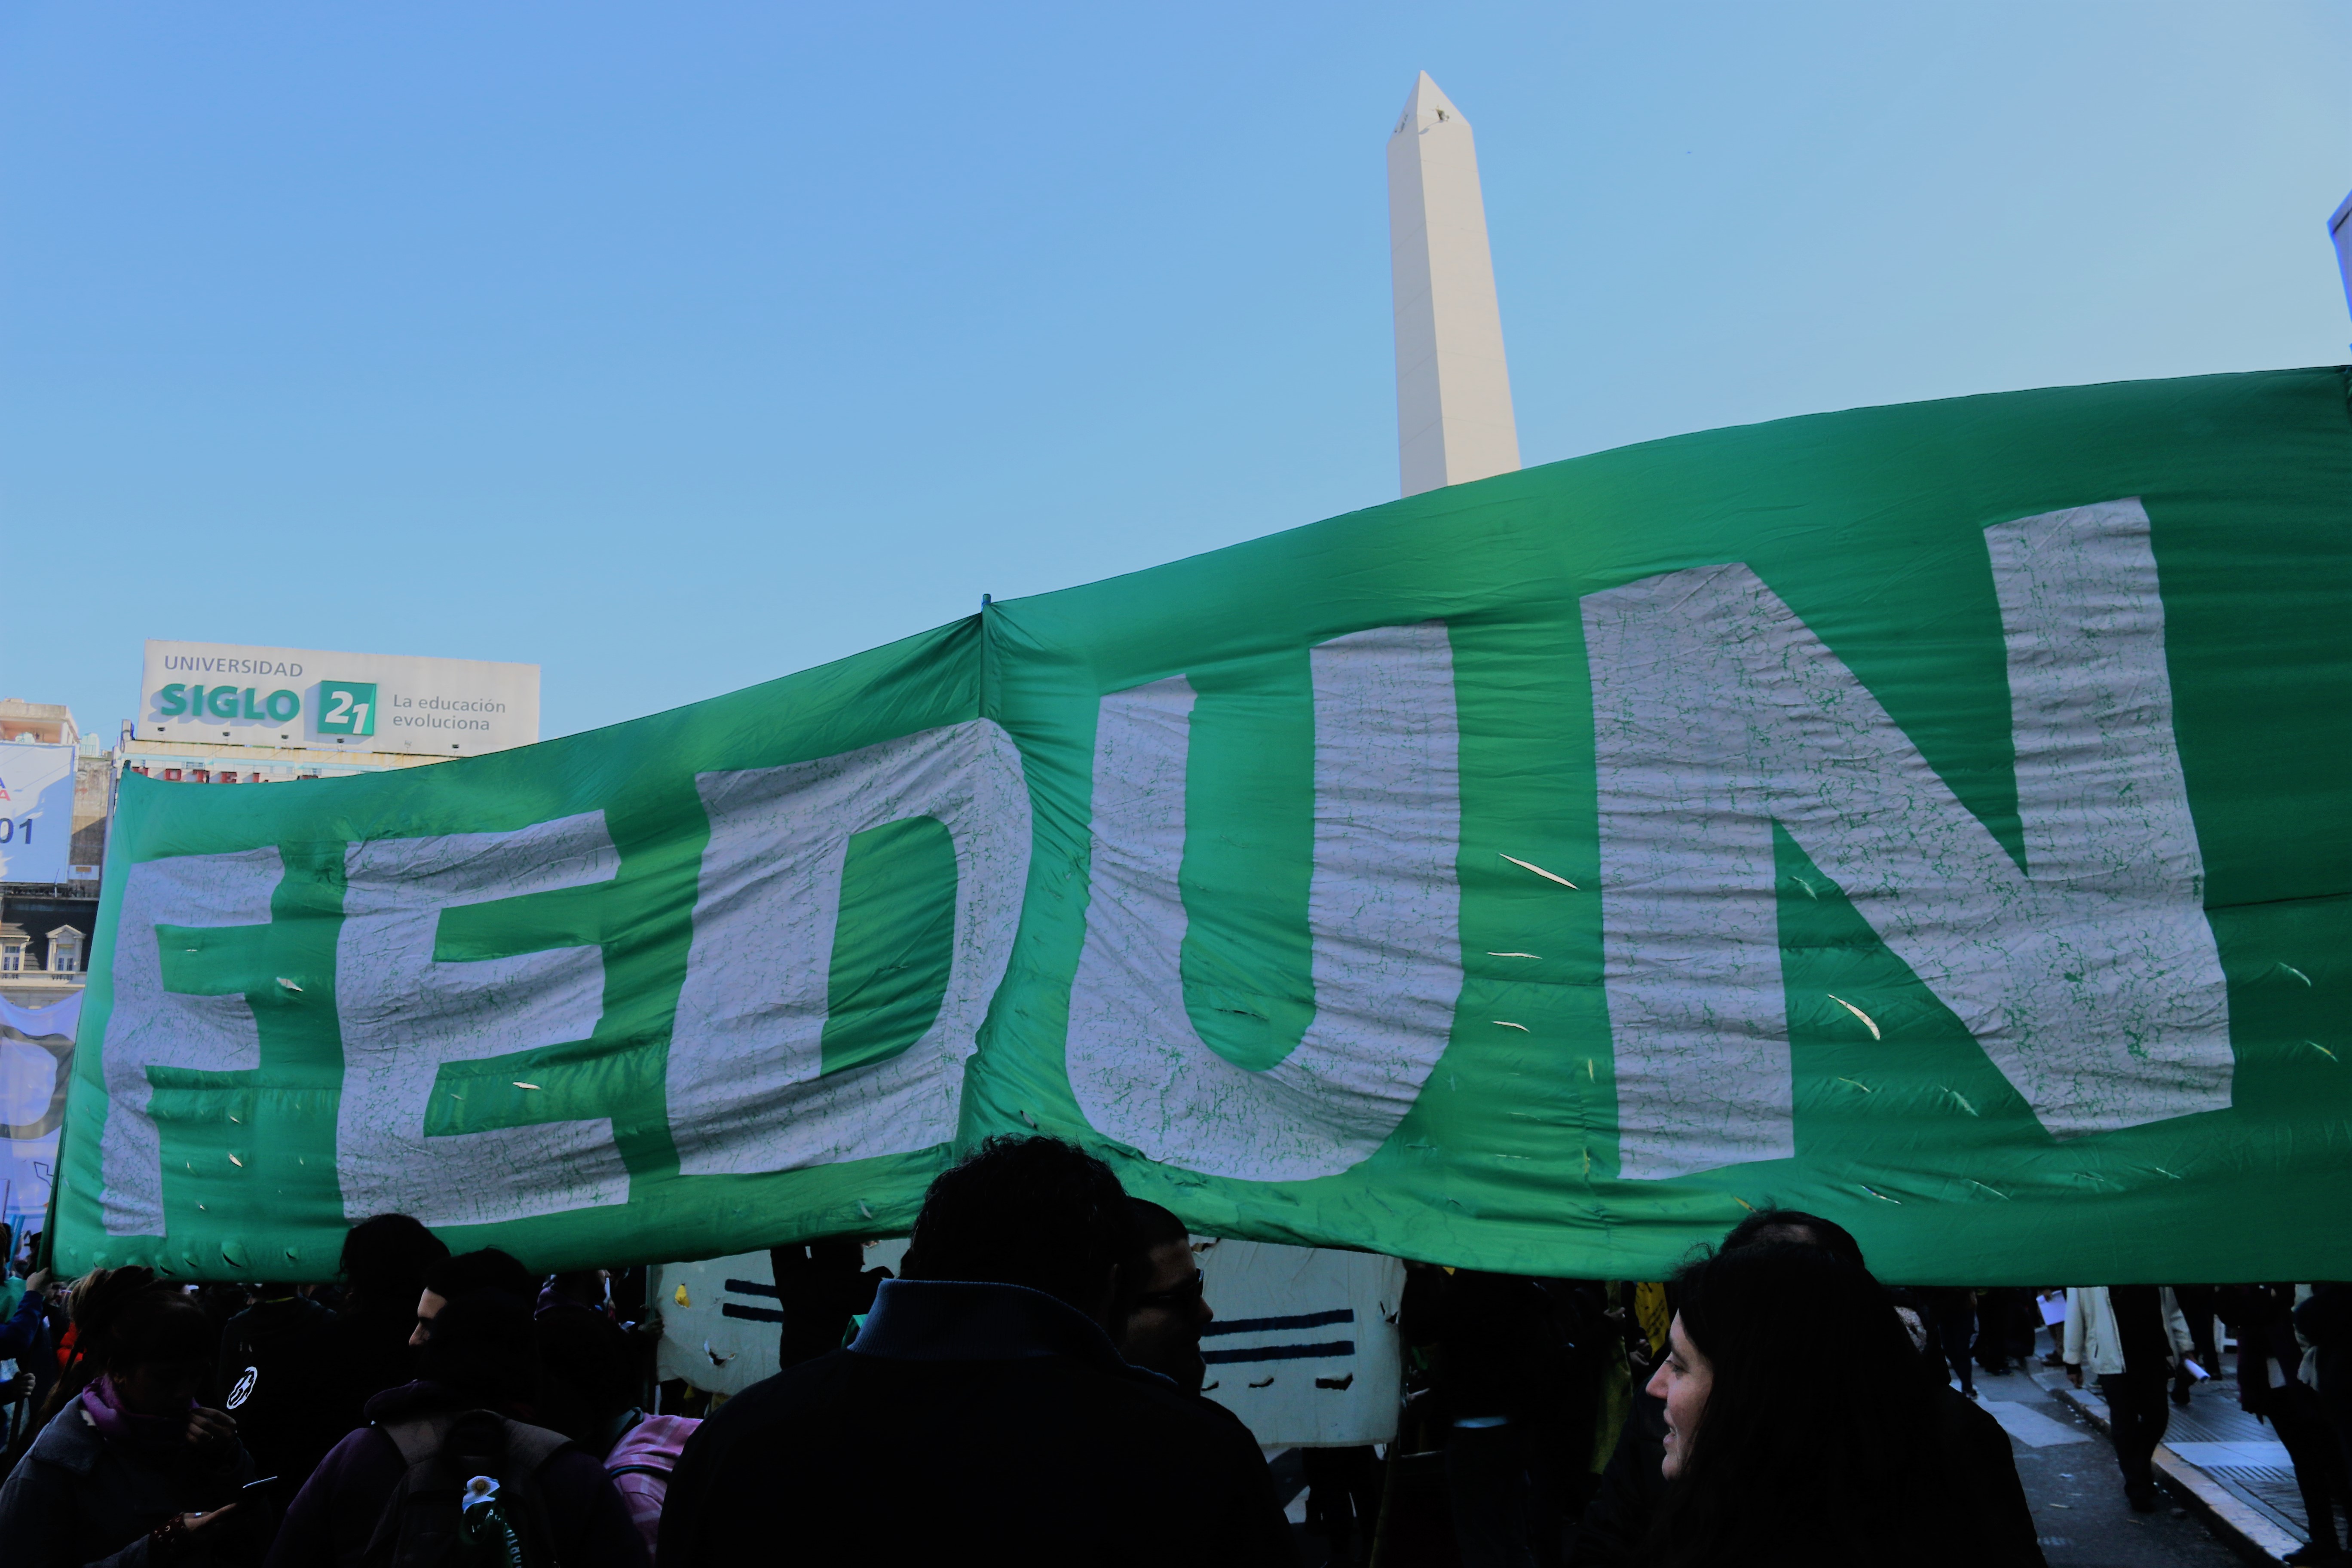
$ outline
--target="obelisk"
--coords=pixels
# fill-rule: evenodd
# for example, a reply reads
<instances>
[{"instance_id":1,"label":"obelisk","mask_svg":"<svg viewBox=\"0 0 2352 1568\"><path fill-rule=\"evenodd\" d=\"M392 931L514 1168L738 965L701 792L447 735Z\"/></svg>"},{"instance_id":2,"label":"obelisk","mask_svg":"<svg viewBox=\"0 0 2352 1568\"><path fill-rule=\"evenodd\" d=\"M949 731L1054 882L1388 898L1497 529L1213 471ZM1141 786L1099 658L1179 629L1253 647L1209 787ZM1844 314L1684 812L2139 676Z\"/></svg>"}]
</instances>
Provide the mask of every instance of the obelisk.
<instances>
[{"instance_id":1,"label":"obelisk","mask_svg":"<svg viewBox=\"0 0 2352 1568\"><path fill-rule=\"evenodd\" d=\"M1420 75L1388 145L1402 493L1408 495L1517 469L1520 462L1472 128L1424 71Z\"/></svg>"}]
</instances>

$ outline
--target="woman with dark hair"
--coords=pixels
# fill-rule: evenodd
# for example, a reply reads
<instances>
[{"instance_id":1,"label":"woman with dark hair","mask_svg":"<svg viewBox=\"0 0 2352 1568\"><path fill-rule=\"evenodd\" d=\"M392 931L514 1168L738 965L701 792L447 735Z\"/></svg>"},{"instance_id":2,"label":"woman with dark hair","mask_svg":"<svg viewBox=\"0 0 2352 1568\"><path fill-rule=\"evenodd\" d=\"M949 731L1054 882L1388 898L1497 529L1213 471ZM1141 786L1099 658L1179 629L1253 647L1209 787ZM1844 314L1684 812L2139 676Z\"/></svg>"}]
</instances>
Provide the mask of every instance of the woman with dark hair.
<instances>
[{"instance_id":1,"label":"woman with dark hair","mask_svg":"<svg viewBox=\"0 0 2352 1568\"><path fill-rule=\"evenodd\" d=\"M136 1267L94 1272L77 1285L72 1306L83 1384L47 1425L0 1490L0 1535L12 1568L157 1568L257 1562L264 1523L238 1495L254 1472L230 1416L198 1405L194 1396L213 1372L215 1328L184 1291Z\"/></svg>"},{"instance_id":2,"label":"woman with dark hair","mask_svg":"<svg viewBox=\"0 0 2352 1568\"><path fill-rule=\"evenodd\" d=\"M1722 1252L1681 1272L1668 1354L1648 1388L1665 1403L1664 1495L1650 1557L1668 1568L1801 1564L1807 1568L1979 1562L1971 1521L1951 1518L1930 1377L1882 1287L1864 1271L1817 1247L1767 1244ZM1837 1365L1827 1369L1808 1348L1826 1342L1841 1347Z\"/></svg>"}]
</instances>

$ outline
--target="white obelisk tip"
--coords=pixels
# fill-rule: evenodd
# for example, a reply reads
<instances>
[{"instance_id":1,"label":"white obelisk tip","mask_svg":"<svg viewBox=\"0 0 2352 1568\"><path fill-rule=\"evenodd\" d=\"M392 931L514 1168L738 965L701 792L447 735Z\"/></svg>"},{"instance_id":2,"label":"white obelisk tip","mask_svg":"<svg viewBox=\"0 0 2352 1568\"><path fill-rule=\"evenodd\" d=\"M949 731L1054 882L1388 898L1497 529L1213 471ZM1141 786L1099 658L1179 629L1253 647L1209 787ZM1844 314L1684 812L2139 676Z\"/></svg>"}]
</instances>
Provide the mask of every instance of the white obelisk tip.
<instances>
[{"instance_id":1,"label":"white obelisk tip","mask_svg":"<svg viewBox=\"0 0 2352 1568\"><path fill-rule=\"evenodd\" d=\"M1425 131L1438 123L1459 121L1466 127L1467 123L1425 70L1419 75L1392 132L1391 141L1412 131Z\"/></svg>"},{"instance_id":2,"label":"white obelisk tip","mask_svg":"<svg viewBox=\"0 0 2352 1568\"><path fill-rule=\"evenodd\" d=\"M1520 465L1472 128L1425 71L1419 74L1388 143L1397 366L1401 481L1406 495L1517 469Z\"/></svg>"}]
</instances>

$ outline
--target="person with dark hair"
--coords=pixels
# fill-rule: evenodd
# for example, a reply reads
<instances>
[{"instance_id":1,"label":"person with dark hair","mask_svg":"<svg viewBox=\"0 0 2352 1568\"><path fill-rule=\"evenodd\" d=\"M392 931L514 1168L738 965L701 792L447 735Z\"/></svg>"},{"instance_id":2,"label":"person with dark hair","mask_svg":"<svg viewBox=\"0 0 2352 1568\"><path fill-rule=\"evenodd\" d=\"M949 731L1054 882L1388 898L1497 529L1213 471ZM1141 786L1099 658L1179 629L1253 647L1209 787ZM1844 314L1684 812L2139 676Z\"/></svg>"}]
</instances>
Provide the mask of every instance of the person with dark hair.
<instances>
[{"instance_id":1,"label":"person with dark hair","mask_svg":"<svg viewBox=\"0 0 2352 1568\"><path fill-rule=\"evenodd\" d=\"M729 1568L786 1555L814 1563L856 1562L877 1568L1000 1557L1044 1564L1109 1562L1243 1568L1293 1561L1289 1534L1261 1453L1246 1435L1156 1373L1128 1364L1108 1334L1128 1243L1126 1196L1109 1168L1071 1143L1043 1138L992 1138L933 1182L916 1221L901 1279L881 1282L873 1310L851 1345L788 1369L730 1399L687 1444L661 1524L662 1568Z\"/></svg>"},{"instance_id":2,"label":"person with dark hair","mask_svg":"<svg viewBox=\"0 0 2352 1568\"><path fill-rule=\"evenodd\" d=\"M266 1504L240 1501L240 1489L255 1474L231 1416L197 1405L196 1395L213 1372L214 1332L202 1310L185 1292L139 1266L95 1272L76 1287L74 1320L88 1380L44 1427L0 1490L0 1537L13 1568L125 1568L254 1563L267 1534Z\"/></svg>"},{"instance_id":3,"label":"person with dark hair","mask_svg":"<svg viewBox=\"0 0 2352 1568\"><path fill-rule=\"evenodd\" d=\"M1949 1471L1941 1483L1961 1509L1986 1568L2046 1568L2008 1436L1984 1408L1946 1385L1932 1362L1923 1362L1930 1385L1928 1406ZM1644 1545L1663 1505L1666 1415L1657 1397L1638 1388L1617 1444L1575 1537L1570 1561L1580 1568L1616 1568L1644 1562ZM1726 1236L1717 1258L1763 1246L1817 1249L1870 1279L1860 1245L1842 1226L1802 1211L1767 1207L1752 1211ZM1933 1342L1916 1343L1890 1297L1882 1290L1890 1319L1916 1356L1933 1350ZM1816 1330L1799 1329L1795 1344L1818 1344L1823 1336Z\"/></svg>"},{"instance_id":4,"label":"person with dark hair","mask_svg":"<svg viewBox=\"0 0 2352 1568\"><path fill-rule=\"evenodd\" d=\"M545 1372L540 1405L542 1425L560 1432L602 1461L650 1552L654 1550L669 1483L685 1444L702 1423L697 1419L671 1415L647 1415L637 1404L636 1354L626 1332L598 1312L543 1307L537 1316L537 1332Z\"/></svg>"},{"instance_id":5,"label":"person with dark hair","mask_svg":"<svg viewBox=\"0 0 2352 1568\"><path fill-rule=\"evenodd\" d=\"M1661 1470L1666 1485L1654 1538L1656 1561L1669 1568L1731 1563L1817 1568L1875 1568L1885 1563L1971 1565L1982 1561L1966 1520L1953 1517L1932 1401L1932 1374L1910 1343L1884 1290L1867 1273L1822 1248L1769 1242L1721 1252L1680 1271L1667 1357L1647 1389L1665 1405L1666 1434ZM1838 1374L1825 1377L1803 1350L1819 1334L1841 1346Z\"/></svg>"},{"instance_id":6,"label":"person with dark hair","mask_svg":"<svg viewBox=\"0 0 2352 1568\"><path fill-rule=\"evenodd\" d=\"M341 1250L339 1268L344 1286L343 1304L335 1316L331 1361L335 1373L327 1384L321 1423L344 1434L365 1424L364 1406L376 1394L410 1383L415 1374L411 1340L426 1268L449 1256L448 1248L420 1222L406 1215L377 1215L350 1227Z\"/></svg>"},{"instance_id":7,"label":"person with dark hair","mask_svg":"<svg viewBox=\"0 0 2352 1568\"><path fill-rule=\"evenodd\" d=\"M1725 1237L1717 1251L1727 1252L1766 1243L1789 1243L1822 1249L1857 1268L1865 1268L1863 1250L1853 1234L1831 1220L1804 1212L1768 1205L1750 1210Z\"/></svg>"},{"instance_id":8,"label":"person with dark hair","mask_svg":"<svg viewBox=\"0 0 2352 1568\"><path fill-rule=\"evenodd\" d=\"M1570 1561L1580 1568L1628 1568L1639 1560L1663 1491L1662 1466L1665 1428L1664 1407L1646 1389L1646 1369L1641 1369L1617 1442L1571 1542ZM1717 1250L1725 1253L1760 1244L1793 1244L1818 1247L1857 1268L1864 1268L1862 1248L1852 1234L1832 1221L1802 1212L1768 1205L1749 1210L1726 1235Z\"/></svg>"},{"instance_id":9,"label":"person with dark hair","mask_svg":"<svg viewBox=\"0 0 2352 1568\"><path fill-rule=\"evenodd\" d=\"M522 1293L463 1286L507 1271L477 1253L448 1260L428 1278L457 1291L436 1302L416 1355L420 1381L378 1394L366 1407L373 1426L347 1434L295 1494L266 1568L360 1568L381 1553L383 1531L396 1533L388 1561L398 1562L413 1532L455 1528L460 1490L476 1476L488 1476L521 1542L525 1563L556 1562L567 1568L650 1568L650 1555L599 1459L557 1432L523 1421L540 1394L541 1360L532 1323L530 1278L522 1276Z\"/></svg>"},{"instance_id":10,"label":"person with dark hair","mask_svg":"<svg viewBox=\"0 0 2352 1568\"><path fill-rule=\"evenodd\" d=\"M436 1316L449 1301L468 1295L490 1291L530 1305L535 1298L534 1279L519 1260L495 1247L444 1258L426 1268L415 1311L415 1325L408 1343L419 1350L431 1341Z\"/></svg>"}]
</instances>

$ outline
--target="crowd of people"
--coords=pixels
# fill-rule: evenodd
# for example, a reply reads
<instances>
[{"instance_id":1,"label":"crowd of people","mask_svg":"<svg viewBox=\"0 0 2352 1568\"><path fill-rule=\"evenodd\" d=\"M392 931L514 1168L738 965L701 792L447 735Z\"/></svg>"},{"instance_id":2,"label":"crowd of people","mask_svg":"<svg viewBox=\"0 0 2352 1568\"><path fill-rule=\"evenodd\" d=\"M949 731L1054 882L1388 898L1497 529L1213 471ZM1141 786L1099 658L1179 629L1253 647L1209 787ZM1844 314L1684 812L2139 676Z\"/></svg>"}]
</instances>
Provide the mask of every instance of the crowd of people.
<instances>
[{"instance_id":1,"label":"crowd of people","mask_svg":"<svg viewBox=\"0 0 2352 1568\"><path fill-rule=\"evenodd\" d=\"M35 1269L0 1291L0 1355L21 1368L0 1529L13 1568L730 1568L759 1562L1294 1564L1299 1558L1266 1458L1241 1420L1203 1395L1202 1331L1214 1318L1187 1228L1075 1145L1043 1137L990 1140L931 1184L898 1277L866 1268L855 1242L776 1249L782 1372L698 1417L652 1413L651 1318L636 1284L599 1271L541 1278L498 1249L456 1254L414 1218L383 1215L352 1228L332 1286L186 1287L130 1266L57 1285ZM2008 1439L1953 1362L2031 1356L2031 1296L1906 1294L1880 1285L1852 1235L1817 1215L1759 1210L1663 1285L1545 1280L1413 1265L1399 1319L1414 1376L1397 1444L1310 1455L1311 1512L1335 1563L1366 1559L1401 1457L1440 1458L1451 1552L1467 1567L2042 1563ZM2332 1562L2339 1411L2328 1402L2352 1305L2337 1288L2238 1287L2201 1299L2237 1332L2242 1396L2279 1430L2323 1531L2300 1562ZM2119 1287L2073 1292L2057 1356L2103 1386L2135 1504L2180 1378L2212 1359L2171 1289Z\"/></svg>"},{"instance_id":2,"label":"crowd of people","mask_svg":"<svg viewBox=\"0 0 2352 1568\"><path fill-rule=\"evenodd\" d=\"M2077 1387L2094 1379L2105 1405L2127 1496L2143 1512L2158 1505L2154 1452L2166 1436L2172 1407L2189 1405L2193 1386L2219 1367L2214 1325L2226 1326L2237 1341L2236 1396L2240 1406L2270 1426L2287 1453L2309 1527L2309 1542L2285 1560L2297 1564L2352 1563L2336 1518L2337 1505L2352 1501L2352 1286L2332 1282L2303 1287L2284 1283L2212 1287L2119 1286L2069 1289L2056 1360Z\"/></svg>"}]
</instances>

